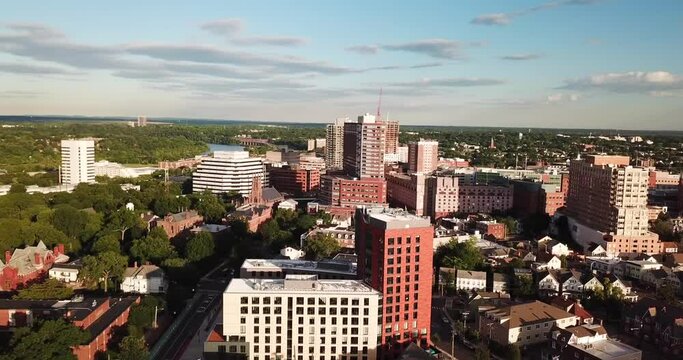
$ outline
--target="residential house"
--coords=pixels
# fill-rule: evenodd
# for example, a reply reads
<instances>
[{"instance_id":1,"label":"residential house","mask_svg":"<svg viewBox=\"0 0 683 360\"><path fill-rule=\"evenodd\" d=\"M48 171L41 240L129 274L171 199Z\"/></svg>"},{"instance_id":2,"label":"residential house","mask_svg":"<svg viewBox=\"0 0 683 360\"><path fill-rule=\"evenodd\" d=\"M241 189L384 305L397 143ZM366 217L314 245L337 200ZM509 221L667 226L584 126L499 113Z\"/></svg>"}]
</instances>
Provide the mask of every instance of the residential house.
<instances>
[{"instance_id":1,"label":"residential house","mask_svg":"<svg viewBox=\"0 0 683 360\"><path fill-rule=\"evenodd\" d=\"M600 257L604 257L607 256L607 252L605 248L601 245L596 243L592 243L587 249L585 253L586 256Z\"/></svg>"},{"instance_id":2,"label":"residential house","mask_svg":"<svg viewBox=\"0 0 683 360\"><path fill-rule=\"evenodd\" d=\"M653 343L664 352L680 357L683 353L683 308L667 302L650 298L644 298L631 304L627 304L623 311L623 331L626 333L648 342Z\"/></svg>"},{"instance_id":3,"label":"residential house","mask_svg":"<svg viewBox=\"0 0 683 360\"><path fill-rule=\"evenodd\" d=\"M555 306L577 316L579 318L577 324L577 325L586 324L591 324L595 321L593 315L588 312L580 303L579 299L572 299L572 300L561 297L557 297L551 300L551 305Z\"/></svg>"},{"instance_id":4,"label":"residential house","mask_svg":"<svg viewBox=\"0 0 683 360\"><path fill-rule=\"evenodd\" d=\"M74 283L78 282L78 275L82 267L82 263L80 259L71 262L60 264L55 264L49 269L48 273L48 277L56 279L65 283Z\"/></svg>"},{"instance_id":5,"label":"residential house","mask_svg":"<svg viewBox=\"0 0 683 360\"><path fill-rule=\"evenodd\" d=\"M12 291L29 282L40 278L47 274L48 270L56 263L66 263L70 258L64 254L64 245L60 244L55 246L53 250L49 250L41 240L36 246L27 246L21 249L16 249L12 252L8 250L5 253L5 262L0 261L0 291Z\"/></svg>"},{"instance_id":6,"label":"residential house","mask_svg":"<svg viewBox=\"0 0 683 360\"><path fill-rule=\"evenodd\" d=\"M666 284L669 277L672 272L670 268L663 266L659 269L647 270L643 272L640 279L640 283L646 285L650 286L656 289L665 284Z\"/></svg>"},{"instance_id":7,"label":"residential house","mask_svg":"<svg viewBox=\"0 0 683 360\"><path fill-rule=\"evenodd\" d=\"M683 270L683 253L673 253L671 254L666 254L664 258L664 265L671 268L673 271L682 270Z\"/></svg>"},{"instance_id":8,"label":"residential house","mask_svg":"<svg viewBox=\"0 0 683 360\"><path fill-rule=\"evenodd\" d=\"M558 257L564 256L568 256L570 252L568 246L546 235L544 238L538 240L538 247L539 251L543 251L549 253Z\"/></svg>"},{"instance_id":9,"label":"residential house","mask_svg":"<svg viewBox=\"0 0 683 360\"><path fill-rule=\"evenodd\" d=\"M562 268L562 263L558 256L545 252L539 252L536 256L534 263L532 264L532 268L538 270L556 270Z\"/></svg>"},{"instance_id":10,"label":"residential house","mask_svg":"<svg viewBox=\"0 0 683 360\"><path fill-rule=\"evenodd\" d=\"M279 209L287 210L296 211L298 204L297 200L292 199L288 199L279 203L277 207Z\"/></svg>"},{"instance_id":11,"label":"residential house","mask_svg":"<svg viewBox=\"0 0 683 360\"><path fill-rule=\"evenodd\" d=\"M508 274L500 273L493 273L492 284L492 291L495 293L506 293L508 288L509 279L507 275Z\"/></svg>"},{"instance_id":12,"label":"residential house","mask_svg":"<svg viewBox=\"0 0 683 360\"><path fill-rule=\"evenodd\" d=\"M660 269L663 265L658 263L654 258L651 257L646 260L631 260L623 262L624 273L624 277L633 279L640 280L643 272L646 271Z\"/></svg>"},{"instance_id":13,"label":"residential house","mask_svg":"<svg viewBox=\"0 0 683 360\"><path fill-rule=\"evenodd\" d=\"M121 290L126 293L137 293L142 294L161 293L165 293L168 287L166 280L164 271L155 265L145 265L137 266L137 262L134 267L128 267L124 272L123 277L123 281L120 286Z\"/></svg>"},{"instance_id":14,"label":"residential house","mask_svg":"<svg viewBox=\"0 0 683 360\"><path fill-rule=\"evenodd\" d=\"M587 360L641 360L642 356L642 351L624 343L608 338L607 332L602 325L583 324L562 329L558 328L551 331L549 339L548 347L542 350L541 355L541 360L574 360L578 359Z\"/></svg>"},{"instance_id":15,"label":"residential house","mask_svg":"<svg viewBox=\"0 0 683 360\"><path fill-rule=\"evenodd\" d=\"M560 281L556 278L556 274L551 271L544 271L537 273L538 283L538 292L543 296L553 296L561 294L561 286Z\"/></svg>"},{"instance_id":16,"label":"residential house","mask_svg":"<svg viewBox=\"0 0 683 360\"><path fill-rule=\"evenodd\" d=\"M469 291L476 290L486 290L486 272L474 271L461 270L457 270L455 280L456 285L456 289Z\"/></svg>"},{"instance_id":17,"label":"residential house","mask_svg":"<svg viewBox=\"0 0 683 360\"><path fill-rule=\"evenodd\" d=\"M547 341L550 330L557 328L565 328L576 324L578 317L554 306L538 301L520 304L489 310L481 318L480 333L489 336L490 340L502 345L515 344L521 346L537 344Z\"/></svg>"},{"instance_id":18,"label":"residential house","mask_svg":"<svg viewBox=\"0 0 683 360\"><path fill-rule=\"evenodd\" d=\"M561 289L561 294L566 297L576 297L580 296L583 292L584 287L581 278L582 274L575 270L570 270L561 272L558 279L560 283Z\"/></svg>"},{"instance_id":19,"label":"residential house","mask_svg":"<svg viewBox=\"0 0 683 360\"><path fill-rule=\"evenodd\" d=\"M591 291L593 292L604 289L604 285L600 280L595 274L589 272L585 274L581 277L581 281L583 285L583 289L584 293Z\"/></svg>"}]
</instances>

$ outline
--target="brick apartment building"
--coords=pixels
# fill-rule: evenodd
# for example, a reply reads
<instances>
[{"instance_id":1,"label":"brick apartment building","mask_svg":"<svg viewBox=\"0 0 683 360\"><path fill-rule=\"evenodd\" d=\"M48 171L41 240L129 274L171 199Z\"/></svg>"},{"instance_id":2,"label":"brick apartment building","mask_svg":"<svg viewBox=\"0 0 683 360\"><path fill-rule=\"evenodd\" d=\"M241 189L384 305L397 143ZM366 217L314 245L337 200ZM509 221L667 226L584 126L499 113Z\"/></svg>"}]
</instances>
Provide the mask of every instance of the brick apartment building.
<instances>
[{"instance_id":1,"label":"brick apartment building","mask_svg":"<svg viewBox=\"0 0 683 360\"><path fill-rule=\"evenodd\" d=\"M116 299L105 297L93 297L77 299L69 301L43 300L0 300L0 330L12 330L19 327L32 326L36 320L61 318L87 331L90 336L86 344L82 344L73 348L73 353L78 360L90 360L107 351L107 346L116 328L124 326L127 322L130 311L132 305L140 301L138 295Z\"/></svg>"},{"instance_id":2,"label":"brick apartment building","mask_svg":"<svg viewBox=\"0 0 683 360\"><path fill-rule=\"evenodd\" d=\"M383 294L380 325L379 359L394 359L410 342L417 342L422 346L426 346L430 340L433 239L433 227L428 218L415 216L399 209L361 207L356 210L356 251L358 255L358 277Z\"/></svg>"},{"instance_id":3,"label":"brick apartment building","mask_svg":"<svg viewBox=\"0 0 683 360\"><path fill-rule=\"evenodd\" d=\"M285 166L281 167L274 167L270 169L269 174L270 184L280 192L298 196L311 193L317 191L320 186L320 171L316 169L308 169L298 166Z\"/></svg>"},{"instance_id":4,"label":"brick apartment building","mask_svg":"<svg viewBox=\"0 0 683 360\"><path fill-rule=\"evenodd\" d=\"M12 252L8 250L5 253L4 263L0 259L0 291L13 291L19 286L47 275L48 270L56 263L68 263L69 257L64 254L64 244L57 245L53 250L49 250L41 240L36 246L27 246L21 249L16 249Z\"/></svg>"},{"instance_id":5,"label":"brick apartment building","mask_svg":"<svg viewBox=\"0 0 683 360\"><path fill-rule=\"evenodd\" d=\"M155 220L153 226L161 227L166 233L169 239L176 237L185 231L191 229L196 226L203 224L204 218L196 211L192 210L188 211L166 215L165 217Z\"/></svg>"},{"instance_id":6,"label":"brick apartment building","mask_svg":"<svg viewBox=\"0 0 683 360\"><path fill-rule=\"evenodd\" d=\"M387 187L385 179L359 179L342 175L326 175L321 177L321 182L319 196L321 204L330 206L333 208L339 208L348 209L352 214L354 208L359 205L369 205L386 204L387 200Z\"/></svg>"},{"instance_id":7,"label":"brick apartment building","mask_svg":"<svg viewBox=\"0 0 683 360\"><path fill-rule=\"evenodd\" d=\"M504 240L506 237L506 229L505 224L496 222L495 220L491 221L477 221L475 226L482 236L495 238L497 240Z\"/></svg>"}]
</instances>

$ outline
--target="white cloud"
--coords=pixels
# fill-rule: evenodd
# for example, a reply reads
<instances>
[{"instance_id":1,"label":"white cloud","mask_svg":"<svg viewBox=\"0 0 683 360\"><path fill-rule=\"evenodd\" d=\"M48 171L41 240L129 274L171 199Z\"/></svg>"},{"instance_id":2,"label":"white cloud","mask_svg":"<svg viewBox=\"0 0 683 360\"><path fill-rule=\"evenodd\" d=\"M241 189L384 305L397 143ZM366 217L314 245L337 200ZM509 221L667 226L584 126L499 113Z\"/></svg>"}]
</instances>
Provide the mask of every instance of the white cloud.
<instances>
[{"instance_id":1,"label":"white cloud","mask_svg":"<svg viewBox=\"0 0 683 360\"><path fill-rule=\"evenodd\" d=\"M647 93L660 91L677 90L683 89L683 76L664 71L655 71L651 72L639 71L634 71L630 72L598 74L578 79L568 80L563 88L579 90L587 90L596 89L619 93Z\"/></svg>"},{"instance_id":2,"label":"white cloud","mask_svg":"<svg viewBox=\"0 0 683 360\"><path fill-rule=\"evenodd\" d=\"M572 93L570 94L561 93L557 93L555 94L547 95L545 103L548 104L556 104L568 102L575 102L579 100L581 95Z\"/></svg>"},{"instance_id":3,"label":"white cloud","mask_svg":"<svg viewBox=\"0 0 683 360\"><path fill-rule=\"evenodd\" d=\"M212 34L224 37L229 41L237 45L250 46L256 46L260 45L269 46L287 46L287 47L304 45L308 42L307 38L288 36L266 36L262 35L250 36L241 35L245 27L243 19L229 18L211 21L200 25L200 28Z\"/></svg>"},{"instance_id":4,"label":"white cloud","mask_svg":"<svg viewBox=\"0 0 683 360\"><path fill-rule=\"evenodd\" d=\"M495 13L480 15L471 20L471 24L491 26L502 26L510 24L514 18L533 13L566 6L579 5L591 5L603 2L606 0L553 0L555 1L550 1L531 7L507 13Z\"/></svg>"},{"instance_id":5,"label":"white cloud","mask_svg":"<svg viewBox=\"0 0 683 360\"><path fill-rule=\"evenodd\" d=\"M510 14L500 13L495 13L493 14L487 14L478 16L471 21L471 23L479 25L498 25L500 26L509 24L511 22L511 18Z\"/></svg>"},{"instance_id":6,"label":"white cloud","mask_svg":"<svg viewBox=\"0 0 683 360\"><path fill-rule=\"evenodd\" d=\"M532 60L537 59L541 57L541 55L537 54L527 53L525 54L516 54L508 55L500 57L502 60L519 61Z\"/></svg>"},{"instance_id":7,"label":"white cloud","mask_svg":"<svg viewBox=\"0 0 683 360\"><path fill-rule=\"evenodd\" d=\"M424 39L410 42L394 44L360 45L348 47L345 50L367 55L372 55L377 54L380 50L389 51L396 51L409 52L428 56L439 59L454 60L458 60L464 58L463 50L468 47L482 46L483 44L479 42L471 42L467 43L457 40L438 38Z\"/></svg>"}]
</instances>

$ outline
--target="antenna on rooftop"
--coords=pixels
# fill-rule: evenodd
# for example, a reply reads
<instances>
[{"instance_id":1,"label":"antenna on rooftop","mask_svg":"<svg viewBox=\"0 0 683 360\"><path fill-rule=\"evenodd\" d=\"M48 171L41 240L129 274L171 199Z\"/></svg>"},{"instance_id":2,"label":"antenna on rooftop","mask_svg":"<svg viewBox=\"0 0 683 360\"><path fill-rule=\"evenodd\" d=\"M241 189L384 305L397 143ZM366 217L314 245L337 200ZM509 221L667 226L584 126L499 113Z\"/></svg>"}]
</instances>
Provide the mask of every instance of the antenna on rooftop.
<instances>
[{"instance_id":1,"label":"antenna on rooftop","mask_svg":"<svg viewBox=\"0 0 683 360\"><path fill-rule=\"evenodd\" d=\"M381 107L382 95L383 89L381 88L380 87L379 98L377 109L377 117L380 118L381 116Z\"/></svg>"}]
</instances>

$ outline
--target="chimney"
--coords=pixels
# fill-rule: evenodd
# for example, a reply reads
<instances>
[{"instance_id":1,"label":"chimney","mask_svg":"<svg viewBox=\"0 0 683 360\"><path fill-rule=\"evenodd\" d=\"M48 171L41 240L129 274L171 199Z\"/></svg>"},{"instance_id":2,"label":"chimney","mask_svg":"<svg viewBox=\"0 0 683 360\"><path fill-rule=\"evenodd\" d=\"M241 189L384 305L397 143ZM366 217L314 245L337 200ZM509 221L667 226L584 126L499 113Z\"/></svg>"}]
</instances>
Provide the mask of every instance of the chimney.
<instances>
[{"instance_id":1,"label":"chimney","mask_svg":"<svg viewBox=\"0 0 683 360\"><path fill-rule=\"evenodd\" d=\"M36 252L35 254L34 252L34 261L36 265L39 264L41 264L41 259L40 254Z\"/></svg>"},{"instance_id":2,"label":"chimney","mask_svg":"<svg viewBox=\"0 0 683 360\"><path fill-rule=\"evenodd\" d=\"M5 264L9 263L11 259L12 254L11 254L10 250L6 250L5 253Z\"/></svg>"},{"instance_id":3,"label":"chimney","mask_svg":"<svg viewBox=\"0 0 683 360\"><path fill-rule=\"evenodd\" d=\"M134 268L137 268L138 266L138 264L136 260L134 263Z\"/></svg>"}]
</instances>

